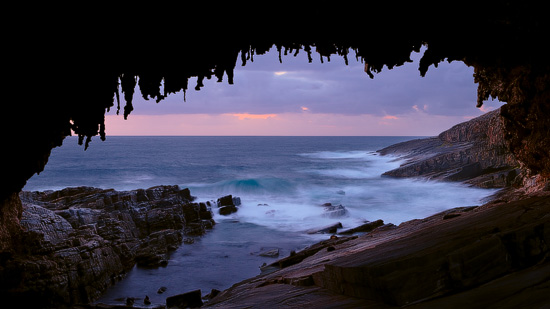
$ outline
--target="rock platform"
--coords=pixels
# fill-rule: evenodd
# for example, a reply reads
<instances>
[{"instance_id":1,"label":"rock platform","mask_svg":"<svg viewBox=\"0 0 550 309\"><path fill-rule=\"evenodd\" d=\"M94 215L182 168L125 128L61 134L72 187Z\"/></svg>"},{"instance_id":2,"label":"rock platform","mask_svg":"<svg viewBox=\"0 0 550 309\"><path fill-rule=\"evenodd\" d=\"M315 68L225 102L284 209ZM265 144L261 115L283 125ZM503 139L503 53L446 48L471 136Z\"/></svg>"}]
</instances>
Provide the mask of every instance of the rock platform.
<instances>
[{"instance_id":1,"label":"rock platform","mask_svg":"<svg viewBox=\"0 0 550 309\"><path fill-rule=\"evenodd\" d=\"M325 308L383 308L409 306L421 308L461 308L474 302L481 307L498 304L497 308L515 308L519 304L535 307L549 304L550 278L550 208L550 192L542 192L518 201L510 202L497 201L477 207L462 207L445 211L427 218L409 221L391 229L378 228L362 236L333 238L310 248L295 254L295 263L288 257L272 264L276 269L237 284L223 292L206 304L206 307L221 308L233 307L262 308L283 306L293 308L315 304Z\"/></svg>"}]
</instances>

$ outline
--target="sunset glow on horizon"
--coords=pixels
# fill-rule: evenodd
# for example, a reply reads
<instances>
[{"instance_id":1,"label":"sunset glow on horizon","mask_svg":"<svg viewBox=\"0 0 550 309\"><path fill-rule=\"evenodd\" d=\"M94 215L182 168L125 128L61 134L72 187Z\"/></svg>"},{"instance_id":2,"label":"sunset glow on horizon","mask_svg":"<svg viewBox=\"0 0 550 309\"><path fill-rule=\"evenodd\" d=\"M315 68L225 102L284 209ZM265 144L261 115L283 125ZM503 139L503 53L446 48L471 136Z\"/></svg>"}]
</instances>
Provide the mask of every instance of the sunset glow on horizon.
<instances>
[{"instance_id":1,"label":"sunset glow on horizon","mask_svg":"<svg viewBox=\"0 0 550 309\"><path fill-rule=\"evenodd\" d=\"M186 135L191 136L292 136L431 136L436 135L458 123L469 119L458 115L453 117L443 116L435 117L424 114L420 114L413 118L401 118L394 116L356 115L323 114L303 113L283 113L281 114L257 115L247 114L243 115L233 114L178 114L156 115L130 115L127 121L116 115L106 115L106 127L107 135L142 136L146 135L159 136L167 135L172 136ZM430 122L430 126L423 125L428 121Z\"/></svg>"},{"instance_id":2,"label":"sunset glow on horizon","mask_svg":"<svg viewBox=\"0 0 550 309\"><path fill-rule=\"evenodd\" d=\"M112 111L106 115L106 135L180 135L223 136L246 135L321 136L433 136L457 124L499 107L502 103L498 101L489 101L480 109L476 108L477 90L473 78L473 69L459 62L441 63L437 69L430 70L425 77L420 77L416 65L421 54L412 54L411 58L417 61L389 70L384 70L371 79L363 72L363 64L359 62L346 65L337 58L330 62L309 64L306 55L284 57L282 63L278 61L276 52L254 57L254 62L242 67L235 67L234 85L205 80L205 86L199 91L187 90L184 101L183 93L169 95L158 104L143 99L137 86L133 99L134 110L126 121Z\"/></svg>"}]
</instances>

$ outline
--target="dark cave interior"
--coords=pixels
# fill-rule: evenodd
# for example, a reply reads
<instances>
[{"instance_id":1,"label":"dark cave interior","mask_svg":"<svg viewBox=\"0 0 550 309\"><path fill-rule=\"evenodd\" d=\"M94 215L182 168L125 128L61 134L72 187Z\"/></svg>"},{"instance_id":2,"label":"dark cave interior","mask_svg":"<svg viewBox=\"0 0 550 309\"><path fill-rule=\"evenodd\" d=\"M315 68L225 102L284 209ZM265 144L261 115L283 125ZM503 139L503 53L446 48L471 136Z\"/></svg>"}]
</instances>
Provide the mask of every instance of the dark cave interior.
<instances>
[{"instance_id":1,"label":"dark cave interior","mask_svg":"<svg viewBox=\"0 0 550 309\"><path fill-rule=\"evenodd\" d=\"M256 54L263 54L274 46L279 53L290 54L305 52L312 57L315 52L328 61L334 56L346 58L353 52L365 65L366 74L373 78L384 69L393 69L409 61L412 52L426 46L426 51L419 64L419 75L429 74L428 69L443 61L461 61L475 69L475 81L478 85L478 107L490 96L509 103L502 108L510 148L522 163L537 173L550 174L550 123L549 60L550 45L546 42L549 22L540 3L536 5L523 1L469 2L399 6L394 4L363 4L322 6L316 3L295 7L282 3L258 7L229 4L174 7L146 6L135 9L123 8L87 8L86 13L78 8L61 13L54 8L27 14L28 28L9 45L14 56L26 65L15 73L19 89L17 103L10 103L9 114L15 117L5 128L5 146L10 150L4 163L4 177L9 181L1 189L0 199L6 204L17 195L31 176L42 171L53 147L60 146L64 138L74 132L86 149L93 136L105 137L104 113L111 108L115 108L127 118L133 109L131 97L138 86L143 96L158 102L171 93L188 90L190 77L197 77L196 91L201 89L203 78L232 81L235 65L245 65Z\"/></svg>"},{"instance_id":2,"label":"dark cave interior","mask_svg":"<svg viewBox=\"0 0 550 309\"><path fill-rule=\"evenodd\" d=\"M143 96L160 104L164 98L175 92L201 90L205 78L233 84L235 66L248 64L257 55L275 51L282 55L301 53L327 61L340 56L346 64L349 57L356 57L364 63L365 73L371 78L409 62L411 53L426 49L417 69L422 77L445 61L458 61L474 68L474 79L478 89L477 107L491 97L507 103L501 109L506 144L523 169L550 180L550 45L547 41L550 22L543 2L519 1L459 1L413 3L371 2L322 4L318 2L279 3L189 3L166 5L148 3L124 5L56 4L46 3L8 10L14 16L6 27L5 48L9 86L3 90L12 96L4 103L3 140L3 185L0 190L0 294L9 297L16 295L26 302L57 301L48 291L23 290L25 274L19 264L29 257L29 237L20 224L23 208L19 193L32 176L43 171L53 148L61 146L66 136L76 134L84 152L93 138L105 139L105 112L114 108L123 118L132 117L132 97L137 88ZM501 213L496 213L483 222L497 234L491 220L499 221ZM535 239L546 248L538 255L548 252L542 236ZM541 225L536 227L537 233L544 230ZM37 260L48 262L41 254ZM471 231L471 221L465 221Z\"/></svg>"}]
</instances>

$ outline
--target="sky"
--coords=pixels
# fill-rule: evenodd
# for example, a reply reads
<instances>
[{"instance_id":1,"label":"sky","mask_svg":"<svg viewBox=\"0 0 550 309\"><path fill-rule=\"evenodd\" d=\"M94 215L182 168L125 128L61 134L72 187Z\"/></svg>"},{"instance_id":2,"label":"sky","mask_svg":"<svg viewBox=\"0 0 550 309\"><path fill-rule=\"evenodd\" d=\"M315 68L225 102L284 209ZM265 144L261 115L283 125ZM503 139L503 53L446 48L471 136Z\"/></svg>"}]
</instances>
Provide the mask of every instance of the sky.
<instances>
[{"instance_id":1,"label":"sky","mask_svg":"<svg viewBox=\"0 0 550 309\"><path fill-rule=\"evenodd\" d=\"M460 62L440 63L438 68L431 67L425 77L421 77L418 70L418 63L424 50L411 55L412 62L390 70L385 68L371 80L364 71L364 64L356 60L354 54L348 55L349 65L345 65L343 58L334 54L328 62L326 56L322 64L318 54L313 53L313 62L309 63L305 52L294 55L283 56L281 64L278 59L278 54L274 47L267 54L254 56L254 61L241 66L240 57L235 68L234 85L228 85L226 76L220 84L215 77L206 81L200 91L193 90L197 78L190 79L185 102L183 92L170 95L159 103L154 100L144 100L137 88L133 100L134 110L125 121L113 108L106 116L106 135L213 135L340 136L433 136L455 125L499 107L502 103L497 100L487 100L482 108L476 108L476 85L473 78L473 69Z\"/></svg>"}]
</instances>

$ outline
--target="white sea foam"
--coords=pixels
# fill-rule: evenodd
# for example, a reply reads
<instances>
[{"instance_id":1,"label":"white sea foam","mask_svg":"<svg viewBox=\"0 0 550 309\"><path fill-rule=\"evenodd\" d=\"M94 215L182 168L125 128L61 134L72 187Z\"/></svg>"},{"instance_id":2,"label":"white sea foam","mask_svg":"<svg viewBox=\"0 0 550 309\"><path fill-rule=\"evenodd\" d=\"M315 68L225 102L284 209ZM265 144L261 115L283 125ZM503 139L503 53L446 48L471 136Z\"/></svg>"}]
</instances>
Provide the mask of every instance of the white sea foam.
<instances>
[{"instance_id":1,"label":"white sea foam","mask_svg":"<svg viewBox=\"0 0 550 309\"><path fill-rule=\"evenodd\" d=\"M357 159L370 160L373 155L373 151L317 151L319 152L304 153L298 154L305 157L320 159Z\"/></svg>"},{"instance_id":2,"label":"white sea foam","mask_svg":"<svg viewBox=\"0 0 550 309\"><path fill-rule=\"evenodd\" d=\"M411 219L422 218L451 207L476 205L494 191L468 188L459 184L381 177L382 173L399 166L400 162L391 157L378 155L373 151L411 138L401 137L110 137L107 142L95 144L85 153L77 143L76 138L68 138L62 147L54 149L44 172L28 180L26 190L42 190L84 185L129 190L164 184L178 184L183 188L189 187L192 195L197 196L199 201L216 199L227 194L240 196L242 203L238 212L227 217L215 214L216 226L201 237L197 237L193 246L182 246L172 254L169 266L156 269L134 268L125 280L116 284L102 301L133 295L149 295L153 301L162 299L156 292L161 284L173 292L195 289L224 289L236 282L258 274L260 264L274 262L272 258L261 257L256 253L266 247L280 248L282 257L289 255L291 250L299 250L321 239L326 239L328 235L307 235L302 231L340 221L345 228L357 226L365 220L373 221L379 219L396 224ZM348 211L348 216L333 219L325 217L323 203L342 204ZM190 269L202 276L188 276Z\"/></svg>"},{"instance_id":3,"label":"white sea foam","mask_svg":"<svg viewBox=\"0 0 550 309\"><path fill-rule=\"evenodd\" d=\"M365 162L357 169L337 168L327 168L320 164L317 169L306 169L299 172L323 177L320 183L294 183L293 190L288 190L292 183L287 181L280 181L287 187L283 190L245 191L240 192L242 204L239 211L231 218L276 229L300 231L333 223L340 222L346 227L352 227L366 220L370 221L382 219L387 223L398 224L405 221L421 218L455 207L479 205L481 200L494 192L494 190L476 189L457 183L430 181L422 179L411 179L380 177L381 173L400 165L392 158L377 156L369 153L359 158ZM324 217L324 203L341 204L348 210L348 216L331 219ZM336 153L321 152L307 155L334 161L353 156L358 157L358 152L346 153ZM271 183L276 187L279 182L273 179ZM223 216L217 216L216 219L223 220Z\"/></svg>"}]
</instances>

